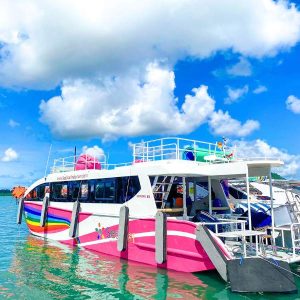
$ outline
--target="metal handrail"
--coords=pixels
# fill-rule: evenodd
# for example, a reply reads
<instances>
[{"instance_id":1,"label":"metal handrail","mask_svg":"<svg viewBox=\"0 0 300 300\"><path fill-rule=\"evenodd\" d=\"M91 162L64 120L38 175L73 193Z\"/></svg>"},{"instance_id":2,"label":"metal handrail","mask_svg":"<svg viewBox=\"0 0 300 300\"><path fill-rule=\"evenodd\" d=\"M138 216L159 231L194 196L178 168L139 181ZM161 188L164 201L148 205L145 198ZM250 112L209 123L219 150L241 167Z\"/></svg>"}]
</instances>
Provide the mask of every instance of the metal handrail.
<instances>
[{"instance_id":1,"label":"metal handrail","mask_svg":"<svg viewBox=\"0 0 300 300\"><path fill-rule=\"evenodd\" d=\"M198 152L205 150L208 156L216 155L215 159L211 158L211 159L208 158L206 162L210 163L219 162L228 162L231 160L225 156L230 150L233 155L234 151L232 148L225 147L218 149L218 142L214 143L206 142L198 140L194 140L181 138L175 138L168 137L164 138L152 140L145 142L137 143L133 145L133 160L142 159L143 161L168 159L172 156L171 158L178 159L184 159L180 157L183 152L189 151L194 154L194 160L197 160L197 156Z\"/></svg>"},{"instance_id":2,"label":"metal handrail","mask_svg":"<svg viewBox=\"0 0 300 300\"><path fill-rule=\"evenodd\" d=\"M133 145L133 161L128 163L108 164L106 157L103 153L100 159L94 158L94 164L99 161L102 170L106 170L113 169L117 167L126 166L140 162L154 161L175 159L176 160L183 160L187 159L182 155L187 151L193 153L193 160L201 163L215 164L218 163L229 163L235 161L272 160L272 158L263 157L257 158L237 158L236 152L236 148L230 148L223 145L221 148L218 142L214 143L177 137L164 137L166 138L156 139L144 142L137 143ZM51 168L52 172L63 172L70 171L75 168L78 156L71 156L67 157L55 159L53 167ZM91 162L86 162L85 170L87 169L87 165ZM199 160L199 153L201 153L201 159Z\"/></svg>"},{"instance_id":3,"label":"metal handrail","mask_svg":"<svg viewBox=\"0 0 300 300\"><path fill-rule=\"evenodd\" d=\"M231 225L235 224L236 225L240 224L241 226L241 230L236 229L236 230L233 231L245 231L245 225L247 222L248 221L240 220L235 220L219 219L219 221L213 222L197 222L197 224L213 226L215 226L215 233L218 233L218 226L221 225Z\"/></svg>"}]
</instances>

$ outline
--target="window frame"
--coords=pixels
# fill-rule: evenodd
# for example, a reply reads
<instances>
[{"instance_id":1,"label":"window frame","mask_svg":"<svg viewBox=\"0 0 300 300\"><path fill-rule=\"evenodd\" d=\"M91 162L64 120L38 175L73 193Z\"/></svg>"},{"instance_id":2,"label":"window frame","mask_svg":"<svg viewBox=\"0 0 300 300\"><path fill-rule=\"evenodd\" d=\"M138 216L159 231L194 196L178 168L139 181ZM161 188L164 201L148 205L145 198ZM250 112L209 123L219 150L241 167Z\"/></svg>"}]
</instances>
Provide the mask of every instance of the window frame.
<instances>
[{"instance_id":1,"label":"window frame","mask_svg":"<svg viewBox=\"0 0 300 300\"><path fill-rule=\"evenodd\" d=\"M69 190L68 181L61 181L57 182L52 182L50 186L50 192L51 198L50 196L51 201L58 202L71 202L69 198ZM65 185L67 186L67 190L66 197L54 197L54 186L57 185Z\"/></svg>"},{"instance_id":2,"label":"window frame","mask_svg":"<svg viewBox=\"0 0 300 300\"><path fill-rule=\"evenodd\" d=\"M117 203L116 193L117 189L116 178L114 177L112 178L106 178L96 179L94 183L94 199L96 203ZM106 197L106 192L107 184L109 183L113 183L113 197ZM103 197L97 197L97 186L99 183L103 183L104 185ZM111 187L110 185L109 189Z\"/></svg>"}]
</instances>

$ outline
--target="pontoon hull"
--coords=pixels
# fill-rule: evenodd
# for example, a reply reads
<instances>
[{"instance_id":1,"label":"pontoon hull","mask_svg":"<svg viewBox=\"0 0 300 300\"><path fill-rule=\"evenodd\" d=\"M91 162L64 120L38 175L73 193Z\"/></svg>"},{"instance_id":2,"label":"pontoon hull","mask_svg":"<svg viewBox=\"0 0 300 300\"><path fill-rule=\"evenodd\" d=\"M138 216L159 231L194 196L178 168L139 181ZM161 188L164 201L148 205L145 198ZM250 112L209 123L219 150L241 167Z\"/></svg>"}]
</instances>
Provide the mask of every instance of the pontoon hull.
<instances>
[{"instance_id":1,"label":"pontoon hull","mask_svg":"<svg viewBox=\"0 0 300 300\"><path fill-rule=\"evenodd\" d=\"M48 208L48 216L46 224L44 228L39 225L40 220L42 205L38 203L33 203L25 202L25 214L26 222L31 233L35 235L55 240L65 244L83 247L90 250L97 252L115 256L134 261L162 268L185 272L199 272L216 269L212 263L196 237L195 233L196 225L191 222L172 219L168 219L167 224L167 261L162 264L157 264L155 258L155 218L130 220L128 227L128 246L126 250L119 252L117 248L118 222L118 218L97 215L90 213L79 213L79 219L78 238L69 238L69 231L72 212L69 210L51 207Z\"/></svg>"}]
</instances>

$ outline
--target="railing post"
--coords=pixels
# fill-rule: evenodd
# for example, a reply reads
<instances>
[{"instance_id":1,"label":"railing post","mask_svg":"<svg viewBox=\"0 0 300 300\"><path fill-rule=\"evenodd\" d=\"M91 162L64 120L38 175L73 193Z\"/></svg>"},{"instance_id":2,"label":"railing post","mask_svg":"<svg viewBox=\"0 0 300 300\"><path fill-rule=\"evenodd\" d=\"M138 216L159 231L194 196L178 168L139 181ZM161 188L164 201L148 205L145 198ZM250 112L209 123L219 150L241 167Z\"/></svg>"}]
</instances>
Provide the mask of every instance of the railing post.
<instances>
[{"instance_id":1,"label":"railing post","mask_svg":"<svg viewBox=\"0 0 300 300\"><path fill-rule=\"evenodd\" d=\"M272 185L272 181L271 168L269 171L269 186L270 192L271 208L271 213L272 225L271 223L272 227L272 240L274 247L275 245L275 233L274 229L275 225L274 212L274 207L273 202L274 204L273 195Z\"/></svg>"},{"instance_id":2,"label":"railing post","mask_svg":"<svg viewBox=\"0 0 300 300\"><path fill-rule=\"evenodd\" d=\"M252 221L251 212L250 195L249 179L248 172L248 167L247 165L246 178L246 184L247 200L248 216L249 231L250 230L252 230Z\"/></svg>"},{"instance_id":3,"label":"railing post","mask_svg":"<svg viewBox=\"0 0 300 300\"><path fill-rule=\"evenodd\" d=\"M136 148L135 150L136 144L134 144L133 147L133 161L134 163L136 159L135 155L136 157Z\"/></svg>"},{"instance_id":4,"label":"railing post","mask_svg":"<svg viewBox=\"0 0 300 300\"><path fill-rule=\"evenodd\" d=\"M209 200L209 214L212 214L212 201L211 186L211 179L212 178L208 177L208 184Z\"/></svg>"},{"instance_id":5,"label":"railing post","mask_svg":"<svg viewBox=\"0 0 300 300\"><path fill-rule=\"evenodd\" d=\"M285 247L285 243L284 230L281 230L282 238L282 247L286 248Z\"/></svg>"},{"instance_id":6,"label":"railing post","mask_svg":"<svg viewBox=\"0 0 300 300\"><path fill-rule=\"evenodd\" d=\"M182 178L183 184L183 219L186 220L187 220L187 208L186 203L187 197L186 186L187 188L186 182L186 178L184 177Z\"/></svg>"},{"instance_id":7,"label":"railing post","mask_svg":"<svg viewBox=\"0 0 300 300\"><path fill-rule=\"evenodd\" d=\"M293 224L291 224L290 227L291 231L290 229L291 233L292 243L293 257L295 257L295 238L293 228Z\"/></svg>"},{"instance_id":8,"label":"railing post","mask_svg":"<svg viewBox=\"0 0 300 300\"><path fill-rule=\"evenodd\" d=\"M148 163L148 141L146 144L146 160Z\"/></svg>"}]
</instances>

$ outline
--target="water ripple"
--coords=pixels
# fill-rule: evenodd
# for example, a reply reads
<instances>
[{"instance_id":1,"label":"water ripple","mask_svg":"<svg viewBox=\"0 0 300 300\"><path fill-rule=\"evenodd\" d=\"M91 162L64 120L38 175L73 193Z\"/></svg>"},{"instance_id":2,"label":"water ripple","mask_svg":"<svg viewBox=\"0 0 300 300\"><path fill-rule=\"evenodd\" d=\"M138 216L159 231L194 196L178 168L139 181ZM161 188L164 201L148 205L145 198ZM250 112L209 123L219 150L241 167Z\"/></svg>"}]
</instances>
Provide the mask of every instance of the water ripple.
<instances>
[{"instance_id":1,"label":"water ripple","mask_svg":"<svg viewBox=\"0 0 300 300\"><path fill-rule=\"evenodd\" d=\"M48 241L29 235L25 223L20 226L16 225L16 219L17 207L13 199L9 197L0 197L0 245L1 249L0 264L0 299L130 299L264 299L299 299L299 295L263 295L251 294L243 295L231 293L227 286L220 279L216 272L211 272L200 274L191 274L167 271L140 264L129 262L112 257L87 251L77 248L73 248L54 242ZM297 284L300 288L300 283L298 279Z\"/></svg>"}]
</instances>

